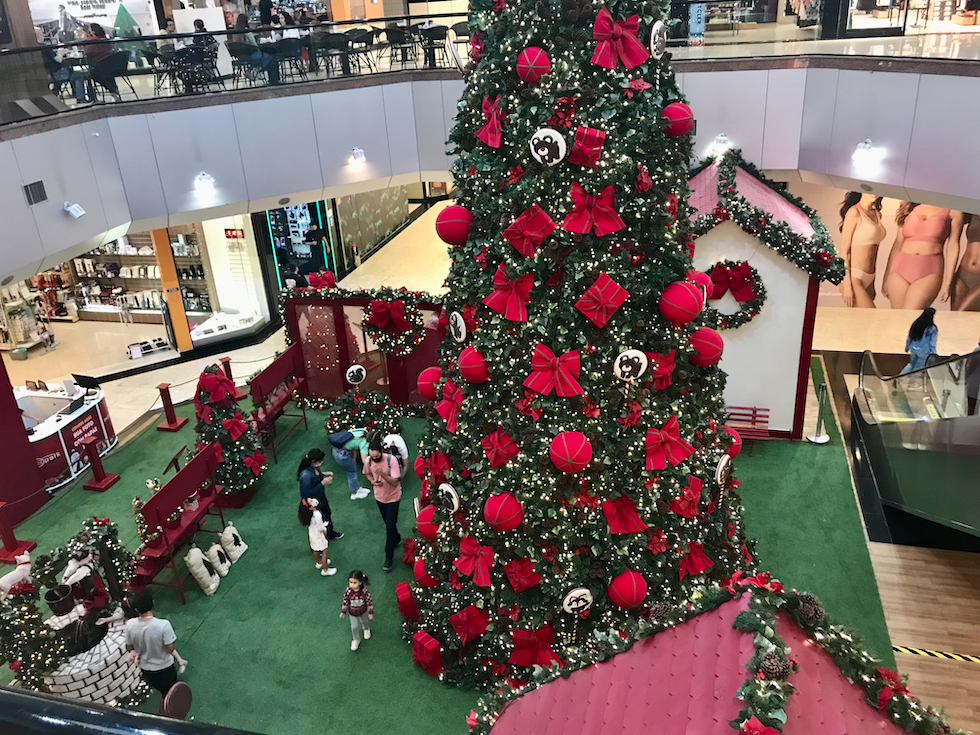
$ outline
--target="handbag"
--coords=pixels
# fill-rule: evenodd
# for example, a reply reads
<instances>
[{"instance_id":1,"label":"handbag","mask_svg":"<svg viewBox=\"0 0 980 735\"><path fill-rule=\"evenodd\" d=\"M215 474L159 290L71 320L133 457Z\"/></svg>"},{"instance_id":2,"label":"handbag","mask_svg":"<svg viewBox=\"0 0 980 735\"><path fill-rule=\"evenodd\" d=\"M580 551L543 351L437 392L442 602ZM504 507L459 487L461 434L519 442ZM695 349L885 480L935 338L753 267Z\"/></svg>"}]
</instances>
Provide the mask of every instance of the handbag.
<instances>
[{"instance_id":1,"label":"handbag","mask_svg":"<svg viewBox=\"0 0 980 735\"><path fill-rule=\"evenodd\" d=\"M328 435L328 442L334 447L338 449L343 449L346 444L354 438L354 436L352 432L348 430L338 432Z\"/></svg>"}]
</instances>

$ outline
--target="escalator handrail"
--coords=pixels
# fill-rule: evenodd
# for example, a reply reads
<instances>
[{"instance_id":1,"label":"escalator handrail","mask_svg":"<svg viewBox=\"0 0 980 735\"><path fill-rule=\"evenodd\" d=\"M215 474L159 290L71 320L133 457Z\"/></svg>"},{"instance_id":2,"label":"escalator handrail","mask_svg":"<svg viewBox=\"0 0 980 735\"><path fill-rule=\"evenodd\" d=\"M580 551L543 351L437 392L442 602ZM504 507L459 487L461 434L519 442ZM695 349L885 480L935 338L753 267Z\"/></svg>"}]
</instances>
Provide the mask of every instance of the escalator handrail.
<instances>
[{"instance_id":1,"label":"escalator handrail","mask_svg":"<svg viewBox=\"0 0 980 735\"><path fill-rule=\"evenodd\" d=\"M953 355L932 361L932 357L939 357L934 354L929 355L926 366L915 370L890 376L885 376L877 365L873 351L865 350L862 355L859 371L859 389L864 389L865 366L870 365L875 376L883 382L889 382L901 377L907 377L916 375L938 366L947 365L960 360L964 360L969 355ZM956 381L960 379L952 373L952 369L948 368Z\"/></svg>"}]
</instances>

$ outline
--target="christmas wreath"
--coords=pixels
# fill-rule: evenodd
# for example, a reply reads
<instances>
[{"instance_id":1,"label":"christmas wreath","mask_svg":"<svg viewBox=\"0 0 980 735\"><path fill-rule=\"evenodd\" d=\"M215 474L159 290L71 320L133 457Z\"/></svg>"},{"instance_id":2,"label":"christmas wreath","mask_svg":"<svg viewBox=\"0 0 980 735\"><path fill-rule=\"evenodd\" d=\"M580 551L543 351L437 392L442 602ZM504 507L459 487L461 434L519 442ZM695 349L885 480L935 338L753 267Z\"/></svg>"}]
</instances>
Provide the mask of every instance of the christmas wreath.
<instances>
[{"instance_id":1,"label":"christmas wreath","mask_svg":"<svg viewBox=\"0 0 980 735\"><path fill-rule=\"evenodd\" d=\"M422 293L403 290L381 289L365 309L362 327L365 333L378 347L384 353L402 356L409 354L423 341L425 335L423 316L418 305Z\"/></svg>"},{"instance_id":2,"label":"christmas wreath","mask_svg":"<svg viewBox=\"0 0 980 735\"><path fill-rule=\"evenodd\" d=\"M707 272L712 281L713 289L708 295L709 300L719 299L730 290L740 307L739 311L732 314L723 314L711 306L706 306L704 312L706 324L720 330L737 328L747 323L759 314L765 301L766 292L758 271L746 262L723 260L713 265Z\"/></svg>"}]
</instances>

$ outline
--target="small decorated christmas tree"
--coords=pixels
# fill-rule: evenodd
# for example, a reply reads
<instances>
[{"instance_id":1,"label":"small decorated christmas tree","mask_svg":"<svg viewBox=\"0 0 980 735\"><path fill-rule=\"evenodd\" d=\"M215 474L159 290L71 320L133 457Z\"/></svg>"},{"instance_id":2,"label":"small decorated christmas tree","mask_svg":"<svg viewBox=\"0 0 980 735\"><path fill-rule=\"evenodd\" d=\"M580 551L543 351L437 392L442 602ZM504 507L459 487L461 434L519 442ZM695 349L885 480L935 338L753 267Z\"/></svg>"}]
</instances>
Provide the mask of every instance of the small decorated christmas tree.
<instances>
[{"instance_id":1,"label":"small decorated christmas tree","mask_svg":"<svg viewBox=\"0 0 980 735\"><path fill-rule=\"evenodd\" d=\"M234 382L226 377L216 365L210 365L201 373L194 399L197 421L196 428L198 448L216 442L220 444L219 463L214 479L216 484L223 485L225 494L233 494L245 491L252 487L265 467L266 458L261 452L261 445L255 433L234 397Z\"/></svg>"}]
</instances>

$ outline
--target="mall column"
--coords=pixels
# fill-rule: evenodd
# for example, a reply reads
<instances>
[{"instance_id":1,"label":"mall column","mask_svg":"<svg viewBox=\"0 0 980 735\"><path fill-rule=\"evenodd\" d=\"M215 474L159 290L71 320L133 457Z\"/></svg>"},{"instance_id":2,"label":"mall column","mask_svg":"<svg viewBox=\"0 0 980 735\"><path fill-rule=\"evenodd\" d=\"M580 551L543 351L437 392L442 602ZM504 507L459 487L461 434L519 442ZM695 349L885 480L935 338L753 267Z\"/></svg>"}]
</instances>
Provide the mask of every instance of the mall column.
<instances>
[{"instance_id":1,"label":"mall column","mask_svg":"<svg viewBox=\"0 0 980 735\"><path fill-rule=\"evenodd\" d=\"M177 350L182 353L191 350L193 346L190 335L174 258L167 229L157 229L151 231L151 238L153 245L156 262L159 268L164 297L168 307L175 337Z\"/></svg>"},{"instance_id":2,"label":"mall column","mask_svg":"<svg viewBox=\"0 0 980 735\"><path fill-rule=\"evenodd\" d=\"M0 446L4 447L0 455L0 476L4 477L0 485L0 502L6 503L3 509L3 521L13 527L27 518L47 501L48 497L44 489L44 481L38 466L33 447L29 441L5 366L0 360Z\"/></svg>"}]
</instances>

